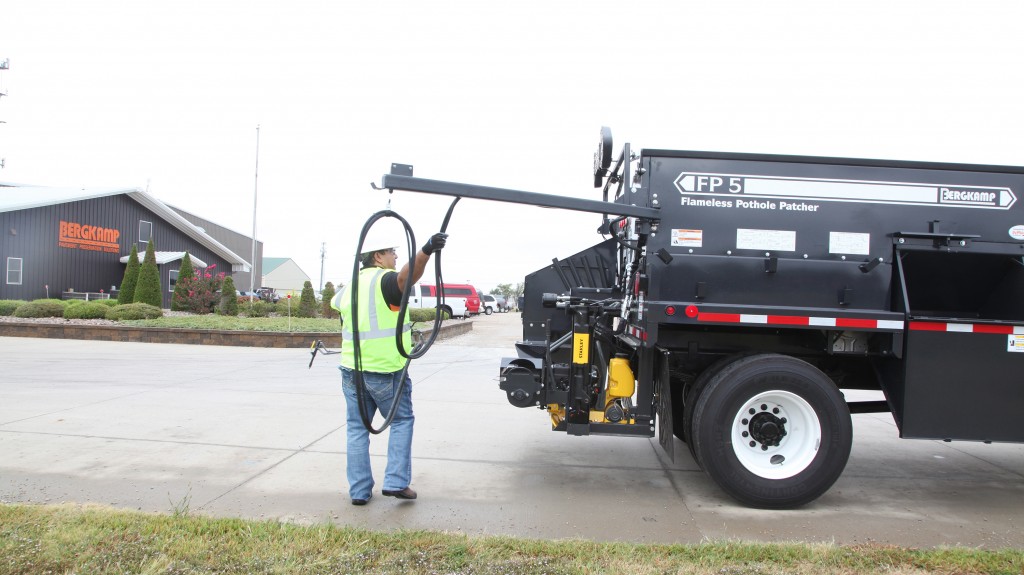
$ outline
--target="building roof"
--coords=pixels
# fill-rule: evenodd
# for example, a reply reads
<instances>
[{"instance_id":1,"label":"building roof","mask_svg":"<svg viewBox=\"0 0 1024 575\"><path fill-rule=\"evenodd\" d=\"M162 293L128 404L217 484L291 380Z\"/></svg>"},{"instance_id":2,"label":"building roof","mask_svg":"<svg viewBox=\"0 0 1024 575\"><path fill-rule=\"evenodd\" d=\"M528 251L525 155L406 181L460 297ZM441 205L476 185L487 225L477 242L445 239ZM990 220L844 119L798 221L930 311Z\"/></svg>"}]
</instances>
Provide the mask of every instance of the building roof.
<instances>
[{"instance_id":1,"label":"building roof","mask_svg":"<svg viewBox=\"0 0 1024 575\"><path fill-rule=\"evenodd\" d=\"M156 251L154 253L157 265L161 265L184 258L186 252L182 251L173 252L171 251ZM190 260L194 268L205 268L208 266L206 262L190 254ZM130 258L130 254L120 258L121 263L127 264ZM143 261L144 253L139 256L140 263Z\"/></svg>"},{"instance_id":2,"label":"building roof","mask_svg":"<svg viewBox=\"0 0 1024 575\"><path fill-rule=\"evenodd\" d=\"M263 257L262 262L262 271L264 275L268 274L283 264L292 259L289 258Z\"/></svg>"},{"instance_id":3,"label":"building roof","mask_svg":"<svg viewBox=\"0 0 1024 575\"><path fill-rule=\"evenodd\" d=\"M153 212L173 226L217 255L231 263L233 271L252 271L250 263L213 238L155 197L141 190L132 188L68 188L20 185L0 182L0 212L4 212L28 209L122 194L127 196Z\"/></svg>"}]
</instances>

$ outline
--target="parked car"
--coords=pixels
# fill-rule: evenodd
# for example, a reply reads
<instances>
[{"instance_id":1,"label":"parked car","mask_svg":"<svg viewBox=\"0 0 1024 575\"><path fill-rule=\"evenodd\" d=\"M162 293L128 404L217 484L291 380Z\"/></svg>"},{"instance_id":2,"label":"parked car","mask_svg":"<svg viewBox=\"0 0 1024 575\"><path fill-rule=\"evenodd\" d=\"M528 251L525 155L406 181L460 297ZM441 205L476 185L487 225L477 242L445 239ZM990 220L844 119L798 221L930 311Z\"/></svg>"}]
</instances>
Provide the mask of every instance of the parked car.
<instances>
[{"instance_id":1,"label":"parked car","mask_svg":"<svg viewBox=\"0 0 1024 575\"><path fill-rule=\"evenodd\" d=\"M280 299L280 295L272 288L262 287L256 290L256 295L261 299L268 302L273 303L277 303Z\"/></svg>"},{"instance_id":2,"label":"parked car","mask_svg":"<svg viewBox=\"0 0 1024 575\"><path fill-rule=\"evenodd\" d=\"M501 295L482 294L480 295L481 305L484 308L483 313L489 314L493 312L505 313L509 311L509 306L505 297Z\"/></svg>"},{"instance_id":3,"label":"parked car","mask_svg":"<svg viewBox=\"0 0 1024 575\"><path fill-rule=\"evenodd\" d=\"M489 315L497 311L500 311L500 307L495 296L487 294L481 294L480 297L484 315Z\"/></svg>"}]
</instances>

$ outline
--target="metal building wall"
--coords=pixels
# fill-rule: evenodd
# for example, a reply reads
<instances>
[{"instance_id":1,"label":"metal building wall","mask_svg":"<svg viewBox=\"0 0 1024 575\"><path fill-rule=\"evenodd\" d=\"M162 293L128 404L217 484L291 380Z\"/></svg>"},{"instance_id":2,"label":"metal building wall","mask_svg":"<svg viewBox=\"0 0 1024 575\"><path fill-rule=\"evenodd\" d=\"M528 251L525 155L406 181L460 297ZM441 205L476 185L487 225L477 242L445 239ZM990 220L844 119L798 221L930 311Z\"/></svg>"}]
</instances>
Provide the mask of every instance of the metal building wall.
<instances>
[{"instance_id":1,"label":"metal building wall","mask_svg":"<svg viewBox=\"0 0 1024 575\"><path fill-rule=\"evenodd\" d=\"M252 259L252 238L248 236L225 227L174 206L168 206L194 225L203 229L205 233L219 242L236 254L247 260ZM255 262L251 262L256 276L249 272L238 271L231 274L237 290L248 291L250 287L250 281L252 277L258 278L252 287L257 288L262 287L259 280L262 276L263 242L257 241Z\"/></svg>"},{"instance_id":2,"label":"metal building wall","mask_svg":"<svg viewBox=\"0 0 1024 575\"><path fill-rule=\"evenodd\" d=\"M140 263L144 257L146 244L139 242L139 221L151 221L156 251L186 251L209 264L216 264L216 271L230 273L230 264L128 196L121 194L23 210L0 213L0 264L3 274L0 278L0 299L15 299L30 300L46 297L48 284L50 297L61 297L61 293L71 290L82 292L110 292L113 286L120 286L126 267L119 262L120 256L129 255L132 243L138 244ZM101 246L91 245L92 250L79 247L65 247L75 242L61 241L61 221L118 230L116 253L103 251ZM22 285L8 285L6 275L8 257L23 258ZM170 271L179 269L180 260L159 266L164 309L169 307L171 294L167 291Z\"/></svg>"}]
</instances>

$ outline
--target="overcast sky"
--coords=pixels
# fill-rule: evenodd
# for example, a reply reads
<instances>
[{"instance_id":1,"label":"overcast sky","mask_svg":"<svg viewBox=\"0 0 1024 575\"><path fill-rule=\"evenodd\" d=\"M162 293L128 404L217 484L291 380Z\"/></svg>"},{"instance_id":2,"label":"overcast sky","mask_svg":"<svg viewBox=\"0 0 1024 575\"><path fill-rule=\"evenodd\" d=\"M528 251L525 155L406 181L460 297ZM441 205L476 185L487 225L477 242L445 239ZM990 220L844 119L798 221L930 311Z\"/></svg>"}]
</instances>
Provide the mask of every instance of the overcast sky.
<instances>
[{"instance_id":1,"label":"overcast sky","mask_svg":"<svg viewBox=\"0 0 1024 575\"><path fill-rule=\"evenodd\" d=\"M10 59L10 69L0 75L0 155L6 162L0 181L37 185L140 188L169 203L248 235L252 232L254 191L257 198L257 233L268 257L292 257L317 285L321 275L321 243L326 243L325 281L348 283L358 230L369 215L387 206L388 194L371 188L394 162L413 164L421 177L596 199L591 170L601 125L611 126L617 149L627 140L636 147L1024 165L1024 33L1024 3L1018 0L752 1L416 1L326 2L198 1L150 2L5 0L0 9L0 61ZM446 282L469 281L486 292L597 242L600 216L465 199L456 209L443 262ZM439 227L450 199L396 191L390 206L412 222L420 244Z\"/></svg>"}]
</instances>

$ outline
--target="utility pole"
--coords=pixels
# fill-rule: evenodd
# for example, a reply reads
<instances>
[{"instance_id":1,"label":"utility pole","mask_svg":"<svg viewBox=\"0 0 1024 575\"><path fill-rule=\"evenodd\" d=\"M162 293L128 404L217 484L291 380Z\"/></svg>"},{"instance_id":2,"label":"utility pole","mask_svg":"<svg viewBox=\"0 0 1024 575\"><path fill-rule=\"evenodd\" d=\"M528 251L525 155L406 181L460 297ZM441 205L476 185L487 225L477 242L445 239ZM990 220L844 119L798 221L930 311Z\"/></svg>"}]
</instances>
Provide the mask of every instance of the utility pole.
<instances>
[{"instance_id":1,"label":"utility pole","mask_svg":"<svg viewBox=\"0 0 1024 575\"><path fill-rule=\"evenodd\" d=\"M320 254L321 258L321 270L319 286L319 291L322 292L324 285L324 265L326 254L326 243L322 242L321 250Z\"/></svg>"}]
</instances>

